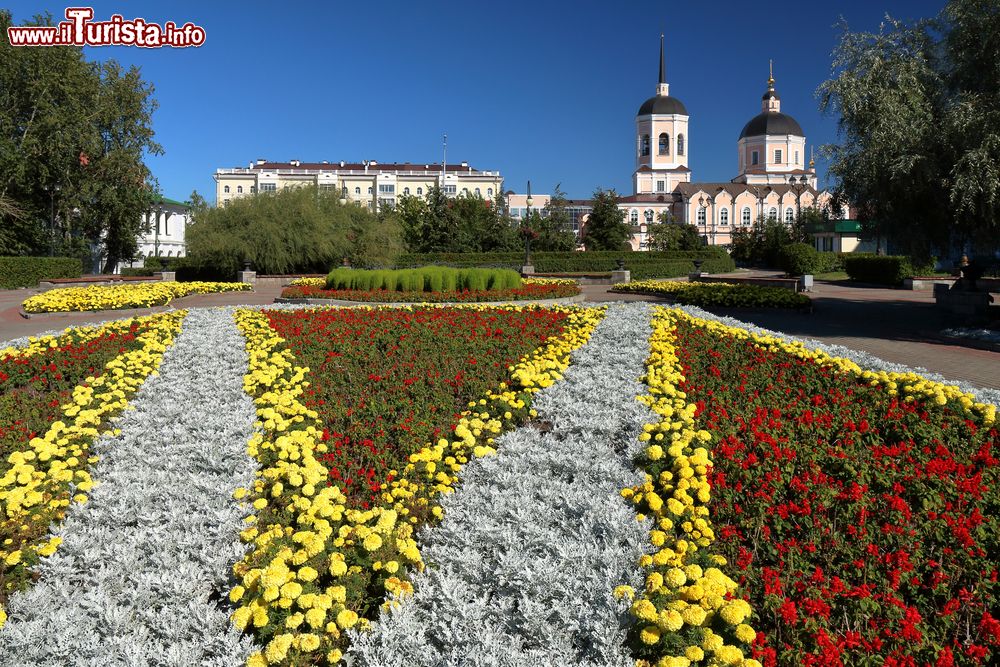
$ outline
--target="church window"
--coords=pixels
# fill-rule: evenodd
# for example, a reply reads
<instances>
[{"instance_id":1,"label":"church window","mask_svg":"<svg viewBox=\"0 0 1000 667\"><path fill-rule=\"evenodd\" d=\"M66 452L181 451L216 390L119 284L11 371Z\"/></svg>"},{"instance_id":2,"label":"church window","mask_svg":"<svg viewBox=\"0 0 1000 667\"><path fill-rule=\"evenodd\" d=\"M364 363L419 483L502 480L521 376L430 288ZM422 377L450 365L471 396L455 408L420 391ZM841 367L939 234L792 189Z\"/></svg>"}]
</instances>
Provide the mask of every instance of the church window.
<instances>
[{"instance_id":1,"label":"church window","mask_svg":"<svg viewBox=\"0 0 1000 667\"><path fill-rule=\"evenodd\" d=\"M727 208L721 208L719 214L720 224L724 226L728 226L729 222L729 212Z\"/></svg>"},{"instance_id":2,"label":"church window","mask_svg":"<svg viewBox=\"0 0 1000 667\"><path fill-rule=\"evenodd\" d=\"M707 211L705 207L699 207L697 214L697 224L700 226L704 226L706 223L706 215Z\"/></svg>"},{"instance_id":3,"label":"church window","mask_svg":"<svg viewBox=\"0 0 1000 667\"><path fill-rule=\"evenodd\" d=\"M759 163L759 152L757 151L752 151L751 158L751 164L754 165L758 165Z\"/></svg>"},{"instance_id":4,"label":"church window","mask_svg":"<svg viewBox=\"0 0 1000 667\"><path fill-rule=\"evenodd\" d=\"M656 191L661 193L666 191L665 190L665 181L661 180L657 181Z\"/></svg>"},{"instance_id":5,"label":"church window","mask_svg":"<svg viewBox=\"0 0 1000 667\"><path fill-rule=\"evenodd\" d=\"M654 213L652 209L646 209L644 213L644 217L647 224L652 223L654 218Z\"/></svg>"},{"instance_id":6,"label":"church window","mask_svg":"<svg viewBox=\"0 0 1000 667\"><path fill-rule=\"evenodd\" d=\"M224 186L224 193L230 193L230 187L231 186L228 185Z\"/></svg>"},{"instance_id":7,"label":"church window","mask_svg":"<svg viewBox=\"0 0 1000 667\"><path fill-rule=\"evenodd\" d=\"M677 156L684 156L685 146L685 138L683 134L678 134L676 142L677 146L676 145Z\"/></svg>"},{"instance_id":8,"label":"church window","mask_svg":"<svg viewBox=\"0 0 1000 667\"><path fill-rule=\"evenodd\" d=\"M785 223L792 223L794 219L794 213L792 208L788 207L785 211Z\"/></svg>"},{"instance_id":9,"label":"church window","mask_svg":"<svg viewBox=\"0 0 1000 667\"><path fill-rule=\"evenodd\" d=\"M659 142L658 151L660 155L669 155L669 135L666 133L661 133L659 136Z\"/></svg>"},{"instance_id":10,"label":"church window","mask_svg":"<svg viewBox=\"0 0 1000 667\"><path fill-rule=\"evenodd\" d=\"M743 207L741 216L742 225L747 226L751 225L751 209L748 207Z\"/></svg>"},{"instance_id":11,"label":"church window","mask_svg":"<svg viewBox=\"0 0 1000 667\"><path fill-rule=\"evenodd\" d=\"M644 157L649 156L650 152L650 137L647 133L641 136L640 145L640 156Z\"/></svg>"},{"instance_id":12,"label":"church window","mask_svg":"<svg viewBox=\"0 0 1000 667\"><path fill-rule=\"evenodd\" d=\"M796 150L794 154L794 158L795 164L799 164L799 151Z\"/></svg>"},{"instance_id":13,"label":"church window","mask_svg":"<svg viewBox=\"0 0 1000 667\"><path fill-rule=\"evenodd\" d=\"M355 187L355 193L356 195L360 195L361 194L361 190L360 187Z\"/></svg>"},{"instance_id":14,"label":"church window","mask_svg":"<svg viewBox=\"0 0 1000 667\"><path fill-rule=\"evenodd\" d=\"M774 153L775 156L774 161L777 164L781 164L783 155L782 154L782 150L778 149L776 149Z\"/></svg>"},{"instance_id":15,"label":"church window","mask_svg":"<svg viewBox=\"0 0 1000 667\"><path fill-rule=\"evenodd\" d=\"M369 195L373 194L373 187L368 187L367 192Z\"/></svg>"},{"instance_id":16,"label":"church window","mask_svg":"<svg viewBox=\"0 0 1000 667\"><path fill-rule=\"evenodd\" d=\"M237 186L237 193L243 194L243 187L241 186Z\"/></svg>"},{"instance_id":17,"label":"church window","mask_svg":"<svg viewBox=\"0 0 1000 667\"><path fill-rule=\"evenodd\" d=\"M769 209L768 218L771 220L777 220L778 214L777 210L774 206Z\"/></svg>"},{"instance_id":18,"label":"church window","mask_svg":"<svg viewBox=\"0 0 1000 667\"><path fill-rule=\"evenodd\" d=\"M404 187L403 194L406 195L410 195L410 190L408 187Z\"/></svg>"},{"instance_id":19,"label":"church window","mask_svg":"<svg viewBox=\"0 0 1000 667\"><path fill-rule=\"evenodd\" d=\"M631 209L630 214L630 222L633 224L637 224L639 219L638 213L638 209Z\"/></svg>"},{"instance_id":20,"label":"church window","mask_svg":"<svg viewBox=\"0 0 1000 667\"><path fill-rule=\"evenodd\" d=\"M417 190L417 194L418 196L422 196L423 195L423 191L422 187L418 187Z\"/></svg>"}]
</instances>

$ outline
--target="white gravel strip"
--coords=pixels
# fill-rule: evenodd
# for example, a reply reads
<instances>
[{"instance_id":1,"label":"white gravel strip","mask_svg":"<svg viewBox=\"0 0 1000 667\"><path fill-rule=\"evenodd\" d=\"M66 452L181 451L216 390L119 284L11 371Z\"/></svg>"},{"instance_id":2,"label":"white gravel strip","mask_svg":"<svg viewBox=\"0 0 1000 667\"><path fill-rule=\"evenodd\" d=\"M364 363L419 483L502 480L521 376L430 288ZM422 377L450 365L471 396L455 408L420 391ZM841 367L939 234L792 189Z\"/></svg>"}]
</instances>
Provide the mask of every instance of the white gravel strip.
<instances>
[{"instance_id":1,"label":"white gravel strip","mask_svg":"<svg viewBox=\"0 0 1000 667\"><path fill-rule=\"evenodd\" d=\"M991 329L975 328L951 328L945 329L940 333L949 336L973 339L991 343L1000 344L1000 331Z\"/></svg>"},{"instance_id":2,"label":"white gravel strip","mask_svg":"<svg viewBox=\"0 0 1000 667\"><path fill-rule=\"evenodd\" d=\"M814 339L802 338L764 328L729 317L719 316L694 306L674 306L692 315L704 319L714 320L729 326L742 328L758 334L775 336L785 340L801 342L808 347L821 350L833 356L850 359L866 370L903 373L912 372L934 381L959 387L963 391L971 394L980 402L1000 406L1000 390L977 387L966 382L946 378L939 374L920 367L912 367L886 361L869 353L838 345L830 345Z\"/></svg>"},{"instance_id":3,"label":"white gravel strip","mask_svg":"<svg viewBox=\"0 0 1000 667\"><path fill-rule=\"evenodd\" d=\"M618 584L643 585L637 560L646 551L648 528L619 496L619 490L642 480L632 463L641 426L655 416L634 399L645 390L640 382L650 334L651 309L643 303L625 306L613 305L587 345L573 354L573 362L562 380L535 396L539 419L552 423L550 432L527 425L499 438L498 455L471 462L463 471L459 491L443 500L445 516L441 524L423 531L418 538L428 569L414 579L415 594L394 612L385 613L370 633L354 633L349 657L354 665L403 666L508 666L581 665L630 667L635 664L623 644L629 623L628 602L614 599L612 592Z\"/></svg>"},{"instance_id":4,"label":"white gravel strip","mask_svg":"<svg viewBox=\"0 0 1000 667\"><path fill-rule=\"evenodd\" d=\"M234 488L250 484L256 466L245 452L255 415L253 404L241 388L248 362L230 308L191 310L174 345L165 354L157 377L150 377L133 399L134 410L126 411L116 424L122 435L100 438L93 449L101 458L92 475L100 483L85 506L74 505L56 532L64 541L54 555L41 563L41 579L29 590L11 597L8 622L0 631L0 665L108 665L235 666L244 663L252 643L230 624L225 606L217 602L228 593L230 568L245 552L238 538L243 512L232 498Z\"/></svg>"}]
</instances>

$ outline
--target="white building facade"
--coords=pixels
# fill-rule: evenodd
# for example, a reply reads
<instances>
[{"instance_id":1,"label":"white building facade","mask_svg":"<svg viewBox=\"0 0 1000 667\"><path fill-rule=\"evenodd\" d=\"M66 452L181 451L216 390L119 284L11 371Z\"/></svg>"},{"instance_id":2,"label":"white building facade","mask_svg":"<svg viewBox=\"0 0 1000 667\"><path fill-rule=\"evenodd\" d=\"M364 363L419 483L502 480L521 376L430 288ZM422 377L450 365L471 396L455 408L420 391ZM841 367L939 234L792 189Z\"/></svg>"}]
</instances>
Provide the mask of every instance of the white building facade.
<instances>
[{"instance_id":1,"label":"white building facade","mask_svg":"<svg viewBox=\"0 0 1000 667\"><path fill-rule=\"evenodd\" d=\"M186 228L191 219L191 210L189 204L160 196L145 214L144 219L146 231L138 237L138 248L136 260L122 266L142 267L146 258L155 257L182 257L186 255Z\"/></svg>"}]
</instances>

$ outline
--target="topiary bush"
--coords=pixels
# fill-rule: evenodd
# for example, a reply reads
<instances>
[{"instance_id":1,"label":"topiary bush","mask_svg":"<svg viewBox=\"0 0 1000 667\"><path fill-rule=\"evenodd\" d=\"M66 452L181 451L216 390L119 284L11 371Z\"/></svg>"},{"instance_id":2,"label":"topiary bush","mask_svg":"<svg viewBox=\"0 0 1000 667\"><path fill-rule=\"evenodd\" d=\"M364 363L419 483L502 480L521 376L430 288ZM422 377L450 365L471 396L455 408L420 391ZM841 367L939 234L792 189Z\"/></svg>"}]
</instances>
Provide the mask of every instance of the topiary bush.
<instances>
[{"instance_id":1,"label":"topiary bush","mask_svg":"<svg viewBox=\"0 0 1000 667\"><path fill-rule=\"evenodd\" d=\"M882 256L871 254L850 254L844 256L844 269L851 280L862 282L893 286L900 285L905 278L914 276L910 258L905 256Z\"/></svg>"},{"instance_id":2,"label":"topiary bush","mask_svg":"<svg viewBox=\"0 0 1000 667\"><path fill-rule=\"evenodd\" d=\"M0 289L12 289L22 287L35 287L44 279L79 278L82 274L83 269L81 260L77 258L61 257L0 257Z\"/></svg>"},{"instance_id":3,"label":"topiary bush","mask_svg":"<svg viewBox=\"0 0 1000 667\"><path fill-rule=\"evenodd\" d=\"M522 286L521 278L516 271L506 269L456 268L436 266L411 269L389 270L371 270L338 268L331 270L327 277L325 285L326 289L345 289L369 291L375 290L440 292L462 290L479 291L501 289L514 289Z\"/></svg>"},{"instance_id":4,"label":"topiary bush","mask_svg":"<svg viewBox=\"0 0 1000 667\"><path fill-rule=\"evenodd\" d=\"M779 252L779 267L789 275L797 276L816 273L818 264L818 253L813 246L805 243L794 243L782 247Z\"/></svg>"}]
</instances>

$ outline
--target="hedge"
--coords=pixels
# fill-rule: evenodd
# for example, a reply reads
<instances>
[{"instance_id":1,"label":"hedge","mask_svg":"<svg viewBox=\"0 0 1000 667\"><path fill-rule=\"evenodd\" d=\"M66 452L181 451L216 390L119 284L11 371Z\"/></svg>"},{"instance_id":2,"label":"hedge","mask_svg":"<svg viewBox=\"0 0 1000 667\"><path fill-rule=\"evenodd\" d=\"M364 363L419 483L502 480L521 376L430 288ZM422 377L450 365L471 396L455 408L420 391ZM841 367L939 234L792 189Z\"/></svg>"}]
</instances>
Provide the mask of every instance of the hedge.
<instances>
[{"instance_id":1,"label":"hedge","mask_svg":"<svg viewBox=\"0 0 1000 667\"><path fill-rule=\"evenodd\" d=\"M12 289L22 287L35 287L44 279L79 278L82 274L83 269L81 260L77 258L61 257L0 257L0 289Z\"/></svg>"},{"instance_id":2,"label":"hedge","mask_svg":"<svg viewBox=\"0 0 1000 667\"><path fill-rule=\"evenodd\" d=\"M882 256L871 254L850 254L843 257L844 268L850 279L855 281L893 286L901 284L905 278L913 276L914 272L909 257L905 256Z\"/></svg>"},{"instance_id":3,"label":"hedge","mask_svg":"<svg viewBox=\"0 0 1000 667\"><path fill-rule=\"evenodd\" d=\"M326 289L374 291L379 290L406 292L418 291L433 292L464 290L476 291L520 288L522 283L519 275L515 271L508 269L466 268L459 269L441 266L428 266L410 269L382 270L371 270L344 268L336 268L329 273L326 282Z\"/></svg>"},{"instance_id":4,"label":"hedge","mask_svg":"<svg viewBox=\"0 0 1000 667\"><path fill-rule=\"evenodd\" d=\"M585 252L539 252L531 254L532 263L538 273L590 273L607 272L615 269L620 258L634 279L677 277L685 275L694 270L693 260L698 259L702 260L701 270L710 273L725 273L735 270L735 264L723 248L708 248L697 251L644 252L589 251ZM523 265L524 255L519 252L500 253L441 253L403 254L396 261L396 268L404 268L434 264L461 268L476 267L498 267L518 269Z\"/></svg>"},{"instance_id":5,"label":"hedge","mask_svg":"<svg viewBox=\"0 0 1000 667\"><path fill-rule=\"evenodd\" d=\"M812 245L803 243L794 243L782 247L779 252L779 267L789 275L798 276L817 273L817 267L819 263L818 253Z\"/></svg>"}]
</instances>

